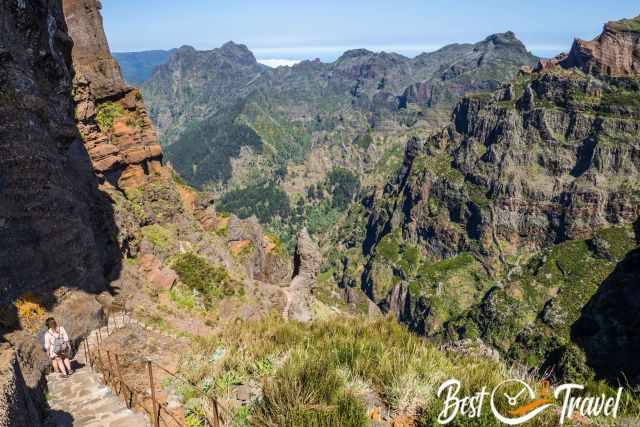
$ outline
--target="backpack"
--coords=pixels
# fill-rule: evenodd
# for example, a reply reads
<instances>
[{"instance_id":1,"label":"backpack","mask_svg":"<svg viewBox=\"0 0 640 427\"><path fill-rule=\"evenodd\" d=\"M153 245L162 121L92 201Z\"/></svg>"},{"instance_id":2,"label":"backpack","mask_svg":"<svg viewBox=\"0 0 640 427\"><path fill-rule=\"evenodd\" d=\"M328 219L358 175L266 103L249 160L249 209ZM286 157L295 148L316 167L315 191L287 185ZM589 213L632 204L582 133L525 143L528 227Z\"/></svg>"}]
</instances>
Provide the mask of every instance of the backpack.
<instances>
[{"instance_id":1,"label":"backpack","mask_svg":"<svg viewBox=\"0 0 640 427\"><path fill-rule=\"evenodd\" d=\"M59 354L63 353L66 349L67 347L66 342L65 342L63 337L59 335L58 337L54 337L54 340L52 345L53 349L54 354Z\"/></svg>"},{"instance_id":2,"label":"backpack","mask_svg":"<svg viewBox=\"0 0 640 427\"><path fill-rule=\"evenodd\" d=\"M65 352L68 348L68 346L64 339L64 337L59 333L57 337L55 335L51 334L50 334L53 338L53 340L51 344L52 352L55 354L61 354Z\"/></svg>"}]
</instances>

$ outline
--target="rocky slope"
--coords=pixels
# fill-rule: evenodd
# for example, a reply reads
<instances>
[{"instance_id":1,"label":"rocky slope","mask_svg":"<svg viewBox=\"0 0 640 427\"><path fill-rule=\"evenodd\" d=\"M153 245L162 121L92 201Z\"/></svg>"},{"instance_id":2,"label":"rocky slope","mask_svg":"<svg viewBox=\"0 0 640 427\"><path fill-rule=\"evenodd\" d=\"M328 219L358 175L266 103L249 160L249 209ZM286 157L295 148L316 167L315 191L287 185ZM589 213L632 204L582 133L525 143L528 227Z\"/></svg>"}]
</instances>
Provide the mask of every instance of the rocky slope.
<instances>
[{"instance_id":1,"label":"rocky slope","mask_svg":"<svg viewBox=\"0 0 640 427\"><path fill-rule=\"evenodd\" d=\"M624 373L638 381L637 373L627 362L635 347L625 327L637 321L637 315L619 313L612 326L605 326L601 310L613 314L620 294L636 291L628 286L614 297L610 283L625 283L636 273L633 251L639 243L631 225L640 217L640 84L632 64L638 33L628 30L638 19L607 24L602 36L590 43L577 41L570 55L541 63L534 73L524 69L517 78L492 94L467 97L456 106L452 124L431 137L409 141L403 165L397 177L364 201L366 217L352 209L352 239L344 241L342 253L334 254L334 273L343 287L360 287L384 311L389 311L421 333L452 339L480 337L507 357L534 366L555 367L558 374L575 378L598 374L613 380ZM615 341L614 346L602 346L607 339ZM619 359L605 358L617 350ZM362 242L361 252L353 245Z\"/></svg>"}]
</instances>

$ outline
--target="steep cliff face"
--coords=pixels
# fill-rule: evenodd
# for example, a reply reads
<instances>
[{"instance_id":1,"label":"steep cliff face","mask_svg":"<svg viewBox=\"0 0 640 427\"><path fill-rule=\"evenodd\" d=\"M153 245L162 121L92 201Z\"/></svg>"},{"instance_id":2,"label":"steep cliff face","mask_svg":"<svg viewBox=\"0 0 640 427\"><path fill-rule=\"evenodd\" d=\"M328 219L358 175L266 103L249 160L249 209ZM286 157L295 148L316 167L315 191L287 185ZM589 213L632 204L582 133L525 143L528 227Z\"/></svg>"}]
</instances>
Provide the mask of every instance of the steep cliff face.
<instances>
[{"instance_id":1,"label":"steep cliff face","mask_svg":"<svg viewBox=\"0 0 640 427\"><path fill-rule=\"evenodd\" d=\"M0 207L0 297L5 302L28 290L46 291L63 287L99 290L105 287L105 275L118 269L113 242L114 228L109 206L97 190L97 183L73 119L71 56L72 40L68 37L59 1L35 1L31 2L2 2L0 17L3 29L0 35L0 118L0 190L3 202Z\"/></svg>"},{"instance_id":2,"label":"steep cliff face","mask_svg":"<svg viewBox=\"0 0 640 427\"><path fill-rule=\"evenodd\" d=\"M103 28L99 10L101 6L98 0L63 0L64 10L70 37L74 40L72 55L75 74L73 84L73 94L76 105L76 117L78 128L97 174L117 186L123 188L135 187L143 184L146 176L159 172L162 162L162 154L155 131L148 117L142 97L139 90L126 86L118 64L111 55Z\"/></svg>"},{"instance_id":3,"label":"steep cliff face","mask_svg":"<svg viewBox=\"0 0 640 427\"><path fill-rule=\"evenodd\" d=\"M640 75L640 17L610 22L605 25L603 32L599 37L592 41L576 40L568 56L561 62L564 68L577 67L585 72L605 76L623 76Z\"/></svg>"},{"instance_id":4,"label":"steep cliff face","mask_svg":"<svg viewBox=\"0 0 640 427\"><path fill-rule=\"evenodd\" d=\"M109 280L119 274L121 265L112 205L98 189L98 183L74 120L74 105L72 97L71 40L67 33L60 1L36 0L0 3L0 154L0 298L0 335L15 347L9 350L2 348L0 358L11 356L11 365L3 367L3 388L1 420L23 426L26 415L29 425L38 425L38 414L29 414L25 406L30 399L39 410L45 406L41 374L50 364L39 343L35 333L41 326L46 312L52 313L64 323L73 339L85 334L100 321L101 308L94 295L107 289ZM22 367L22 374L15 364L16 355Z\"/></svg>"},{"instance_id":5,"label":"steep cliff face","mask_svg":"<svg viewBox=\"0 0 640 427\"><path fill-rule=\"evenodd\" d=\"M623 355L609 372L602 368L604 358L595 348L607 331L614 331L616 346L628 356L634 347L621 331L637 317L616 319L615 326L605 327L597 307L616 307L604 296L619 297L609 290L616 280L624 282L635 264L631 252L638 246L631 226L640 216L640 88L634 68L614 67L610 60L618 54L608 51L612 29L629 22L609 23L599 41L601 48L584 55L580 63L559 60L541 63L533 73L523 70L516 79L492 94L467 97L455 108L452 124L431 137L409 141L400 173L365 202L367 227L363 238L364 268L359 278L350 273L358 258L348 257L342 284L358 284L385 311L389 311L421 333L445 336L451 339L480 337L508 357L533 364L553 366L565 377L589 376L592 368L611 379L623 369L636 375ZM602 286L582 316L591 328L579 328L586 353L572 341L571 327L581 315L581 309ZM636 40L637 33L624 33L622 40Z\"/></svg>"}]
</instances>

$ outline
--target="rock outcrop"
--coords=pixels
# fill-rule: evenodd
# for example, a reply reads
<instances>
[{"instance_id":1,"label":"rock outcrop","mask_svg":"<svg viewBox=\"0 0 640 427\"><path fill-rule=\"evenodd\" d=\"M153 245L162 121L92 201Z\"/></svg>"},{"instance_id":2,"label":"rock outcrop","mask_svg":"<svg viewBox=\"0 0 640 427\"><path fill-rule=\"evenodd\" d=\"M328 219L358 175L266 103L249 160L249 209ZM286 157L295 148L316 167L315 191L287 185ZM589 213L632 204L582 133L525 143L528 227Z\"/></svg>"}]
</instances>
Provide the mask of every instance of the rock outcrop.
<instances>
[{"instance_id":1,"label":"rock outcrop","mask_svg":"<svg viewBox=\"0 0 640 427\"><path fill-rule=\"evenodd\" d=\"M26 385L19 365L14 350L5 343L0 346L0 427L14 427L37 426L41 425L41 416L32 399L32 396Z\"/></svg>"},{"instance_id":2,"label":"rock outcrop","mask_svg":"<svg viewBox=\"0 0 640 427\"><path fill-rule=\"evenodd\" d=\"M155 130L148 117L141 94L137 89L129 87L125 84L118 64L111 55L103 28L99 11L101 7L99 0L63 0L64 10L70 37L74 40L72 54L75 73L73 85L78 128L97 174L120 188L136 187L142 185L147 175L157 173L162 165L162 155Z\"/></svg>"},{"instance_id":3,"label":"rock outcrop","mask_svg":"<svg viewBox=\"0 0 640 427\"><path fill-rule=\"evenodd\" d=\"M320 251L317 244L312 239L305 227L297 234L297 240L296 249L294 257L294 269L293 278L289 287L286 291L288 300L285 310L285 317L292 320L303 321L309 321L313 319L313 297L312 290L316 283L316 279L320 270L321 258Z\"/></svg>"},{"instance_id":4,"label":"rock outcrop","mask_svg":"<svg viewBox=\"0 0 640 427\"><path fill-rule=\"evenodd\" d=\"M640 76L640 16L635 18L609 22L604 27L602 34L592 41L576 40L568 56L560 61L561 65L566 68L576 67L587 73L603 76L612 76L616 77L627 76Z\"/></svg>"},{"instance_id":5,"label":"rock outcrop","mask_svg":"<svg viewBox=\"0 0 640 427\"><path fill-rule=\"evenodd\" d=\"M289 257L285 256L283 248L279 247L273 239L266 235L262 227L253 216L244 221L231 214L228 221L228 234L227 238L229 247L232 253L242 260L247 276L252 279L264 282L277 284L285 282L290 276L291 271Z\"/></svg>"}]
</instances>

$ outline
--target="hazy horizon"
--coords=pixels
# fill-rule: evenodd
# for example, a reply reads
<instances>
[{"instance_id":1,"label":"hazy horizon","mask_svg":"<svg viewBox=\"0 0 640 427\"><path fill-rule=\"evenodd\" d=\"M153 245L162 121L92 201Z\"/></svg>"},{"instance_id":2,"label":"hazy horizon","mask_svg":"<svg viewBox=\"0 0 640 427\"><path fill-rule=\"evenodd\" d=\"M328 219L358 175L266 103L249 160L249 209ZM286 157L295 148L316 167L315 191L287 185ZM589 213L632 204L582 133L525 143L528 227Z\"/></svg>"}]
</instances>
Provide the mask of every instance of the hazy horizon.
<instances>
[{"instance_id":1,"label":"hazy horizon","mask_svg":"<svg viewBox=\"0 0 640 427\"><path fill-rule=\"evenodd\" d=\"M349 50L362 48L377 52L397 53L407 57L412 58L423 53L436 51L447 45L406 46L381 45L375 46L366 45L352 46L321 46L299 47L267 48L254 48L247 46L259 62L268 65L291 65L304 60L319 59L323 62L333 62L345 52ZM570 45L564 49L554 46L530 46L524 45L535 55L541 57L552 57L558 54L569 50ZM181 46L176 46L171 48L134 51L117 51L112 49L114 53L135 53L149 51L169 51ZM204 49L194 46L198 50L211 50L223 45ZM475 43L483 40L480 39L466 43ZM239 44L247 44L240 41L232 41Z\"/></svg>"},{"instance_id":2,"label":"hazy horizon","mask_svg":"<svg viewBox=\"0 0 640 427\"><path fill-rule=\"evenodd\" d=\"M112 52L136 52L154 50L167 50L188 44L199 50L211 50L230 40L247 45L259 61L295 61L318 58L330 63L346 50L358 48L399 53L409 57L454 43L476 43L491 34L513 31L532 53L546 58L568 50L575 38L592 39L600 33L605 22L639 15L640 11L636 1L620 0L613 5L593 0L584 0L580 6L580 19L576 19L576 5L549 0L517 4L503 0L492 0L480 3L469 0L461 0L453 7L446 0L400 0L392 4L378 0L354 0L350 2L328 0L321 3L303 3L291 0L276 0L268 3L251 0L215 4L206 0L184 0L179 3L167 0L141 0L134 2L122 0L112 0L103 3L104 22Z\"/></svg>"}]
</instances>

